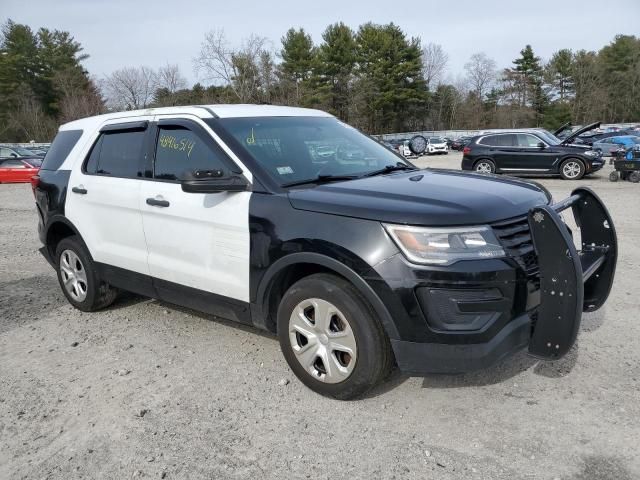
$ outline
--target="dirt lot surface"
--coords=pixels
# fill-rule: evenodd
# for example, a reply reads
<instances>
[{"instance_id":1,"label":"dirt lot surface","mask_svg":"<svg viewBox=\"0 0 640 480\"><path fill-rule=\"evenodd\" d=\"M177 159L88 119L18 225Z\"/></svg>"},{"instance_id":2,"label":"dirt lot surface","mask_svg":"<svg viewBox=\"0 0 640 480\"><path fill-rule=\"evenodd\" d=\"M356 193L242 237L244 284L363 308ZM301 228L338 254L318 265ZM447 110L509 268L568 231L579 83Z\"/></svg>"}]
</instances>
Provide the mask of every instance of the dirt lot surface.
<instances>
[{"instance_id":1,"label":"dirt lot surface","mask_svg":"<svg viewBox=\"0 0 640 480\"><path fill-rule=\"evenodd\" d=\"M488 370L469 375L408 378L397 374L363 400L348 402L330 401L309 391L289 372L275 339L260 332L152 300L127 295L106 311L87 315L68 306L59 288L53 271L37 251L36 214L29 185L0 185L0 479L149 478L186 479L340 478L453 479L640 479L640 248L640 185L625 182L609 183L607 169L583 181L541 180L559 200L578 185L591 185L605 200L614 218L620 242L618 271L612 295L602 311L585 315L576 347L562 361L542 364L522 353ZM459 154L418 160L420 166L459 168Z\"/></svg>"}]
</instances>

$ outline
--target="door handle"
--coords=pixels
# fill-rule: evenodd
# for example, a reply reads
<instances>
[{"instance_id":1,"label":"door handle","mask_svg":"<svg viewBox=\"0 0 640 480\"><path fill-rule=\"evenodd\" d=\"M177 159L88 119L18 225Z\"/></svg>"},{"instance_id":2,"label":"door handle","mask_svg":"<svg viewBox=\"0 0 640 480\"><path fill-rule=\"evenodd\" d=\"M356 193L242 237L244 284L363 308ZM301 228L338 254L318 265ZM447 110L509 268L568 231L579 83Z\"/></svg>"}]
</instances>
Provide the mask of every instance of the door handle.
<instances>
[{"instance_id":1,"label":"door handle","mask_svg":"<svg viewBox=\"0 0 640 480\"><path fill-rule=\"evenodd\" d=\"M87 190L82 186L77 186L79 187L73 187L72 190L73 193L81 194L83 195L87 194Z\"/></svg>"},{"instance_id":2,"label":"door handle","mask_svg":"<svg viewBox=\"0 0 640 480\"><path fill-rule=\"evenodd\" d=\"M169 207L170 206L170 202L166 200L161 200L154 198L146 198L146 203L151 206L165 207Z\"/></svg>"}]
</instances>

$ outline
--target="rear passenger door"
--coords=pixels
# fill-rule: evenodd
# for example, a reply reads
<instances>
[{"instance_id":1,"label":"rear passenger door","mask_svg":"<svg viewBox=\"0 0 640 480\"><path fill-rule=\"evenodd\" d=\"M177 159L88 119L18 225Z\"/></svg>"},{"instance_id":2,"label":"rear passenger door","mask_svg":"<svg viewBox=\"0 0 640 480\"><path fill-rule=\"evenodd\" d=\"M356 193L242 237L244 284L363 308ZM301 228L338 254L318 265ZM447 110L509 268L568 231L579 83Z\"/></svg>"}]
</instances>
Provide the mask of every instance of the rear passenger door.
<instances>
[{"instance_id":1,"label":"rear passenger door","mask_svg":"<svg viewBox=\"0 0 640 480\"><path fill-rule=\"evenodd\" d=\"M97 262L148 275L147 253L139 204L140 188L143 181L149 126L152 117L139 117L134 121L112 121L104 125L95 137L90 150L80 165L75 164L71 173L64 214L78 229L93 258Z\"/></svg>"},{"instance_id":2,"label":"rear passenger door","mask_svg":"<svg viewBox=\"0 0 640 480\"><path fill-rule=\"evenodd\" d=\"M515 145L516 137L514 134L500 134L488 136L482 139L482 143L490 146L490 153L496 164L497 170L507 170L516 167L520 164L521 160L518 155L518 151Z\"/></svg>"},{"instance_id":3,"label":"rear passenger door","mask_svg":"<svg viewBox=\"0 0 640 480\"><path fill-rule=\"evenodd\" d=\"M140 199L145 236L147 241L149 270L154 279L154 284L161 298L181 304L180 298L175 298L178 285L245 302L249 302L249 206L250 192L187 193L182 190L181 181L196 170L205 171L222 170L224 177L233 172L248 174L229 157L213 137L209 127L196 117L185 117L179 118L159 118L154 130L154 153L148 167L148 179L143 182Z\"/></svg>"}]
</instances>

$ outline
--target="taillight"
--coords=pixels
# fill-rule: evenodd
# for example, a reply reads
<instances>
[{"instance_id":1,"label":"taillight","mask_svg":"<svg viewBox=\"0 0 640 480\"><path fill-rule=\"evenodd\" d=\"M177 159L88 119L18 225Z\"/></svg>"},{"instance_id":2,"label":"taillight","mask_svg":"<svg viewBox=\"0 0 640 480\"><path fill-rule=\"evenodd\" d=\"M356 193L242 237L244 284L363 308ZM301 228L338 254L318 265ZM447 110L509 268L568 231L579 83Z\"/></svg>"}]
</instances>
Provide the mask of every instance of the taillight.
<instances>
[{"instance_id":1,"label":"taillight","mask_svg":"<svg viewBox=\"0 0 640 480\"><path fill-rule=\"evenodd\" d=\"M40 181L40 177L39 175L35 175L31 177L30 182L31 184L34 197L36 196L36 189L39 185Z\"/></svg>"},{"instance_id":2,"label":"taillight","mask_svg":"<svg viewBox=\"0 0 640 480\"><path fill-rule=\"evenodd\" d=\"M467 146L466 145L463 149L463 155L467 155L467 154L471 153L471 148Z\"/></svg>"}]
</instances>

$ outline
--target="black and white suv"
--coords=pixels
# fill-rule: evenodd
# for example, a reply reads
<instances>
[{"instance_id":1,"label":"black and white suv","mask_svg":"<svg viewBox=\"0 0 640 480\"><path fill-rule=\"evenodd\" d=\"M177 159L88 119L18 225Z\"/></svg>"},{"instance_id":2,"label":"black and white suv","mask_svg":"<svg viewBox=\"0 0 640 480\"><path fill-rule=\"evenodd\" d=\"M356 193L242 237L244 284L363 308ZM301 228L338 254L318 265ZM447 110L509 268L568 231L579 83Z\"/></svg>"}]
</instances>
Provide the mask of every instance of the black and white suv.
<instances>
[{"instance_id":1,"label":"black and white suv","mask_svg":"<svg viewBox=\"0 0 640 480\"><path fill-rule=\"evenodd\" d=\"M63 293L74 307L88 312L107 307L123 289L206 312L277 333L286 361L303 383L322 394L344 399L360 395L385 377L395 362L404 373L457 372L481 368L523 347L540 358L556 359L572 348L583 311L594 311L605 302L615 273L617 244L612 220L596 195L586 188L577 189L568 199L553 205L547 190L527 181L458 172L418 169L393 152L325 112L287 107L237 105L171 107L110 114L63 124L33 183L44 255L56 270ZM582 252L578 252L558 212L571 207L581 224Z\"/></svg>"}]
</instances>

